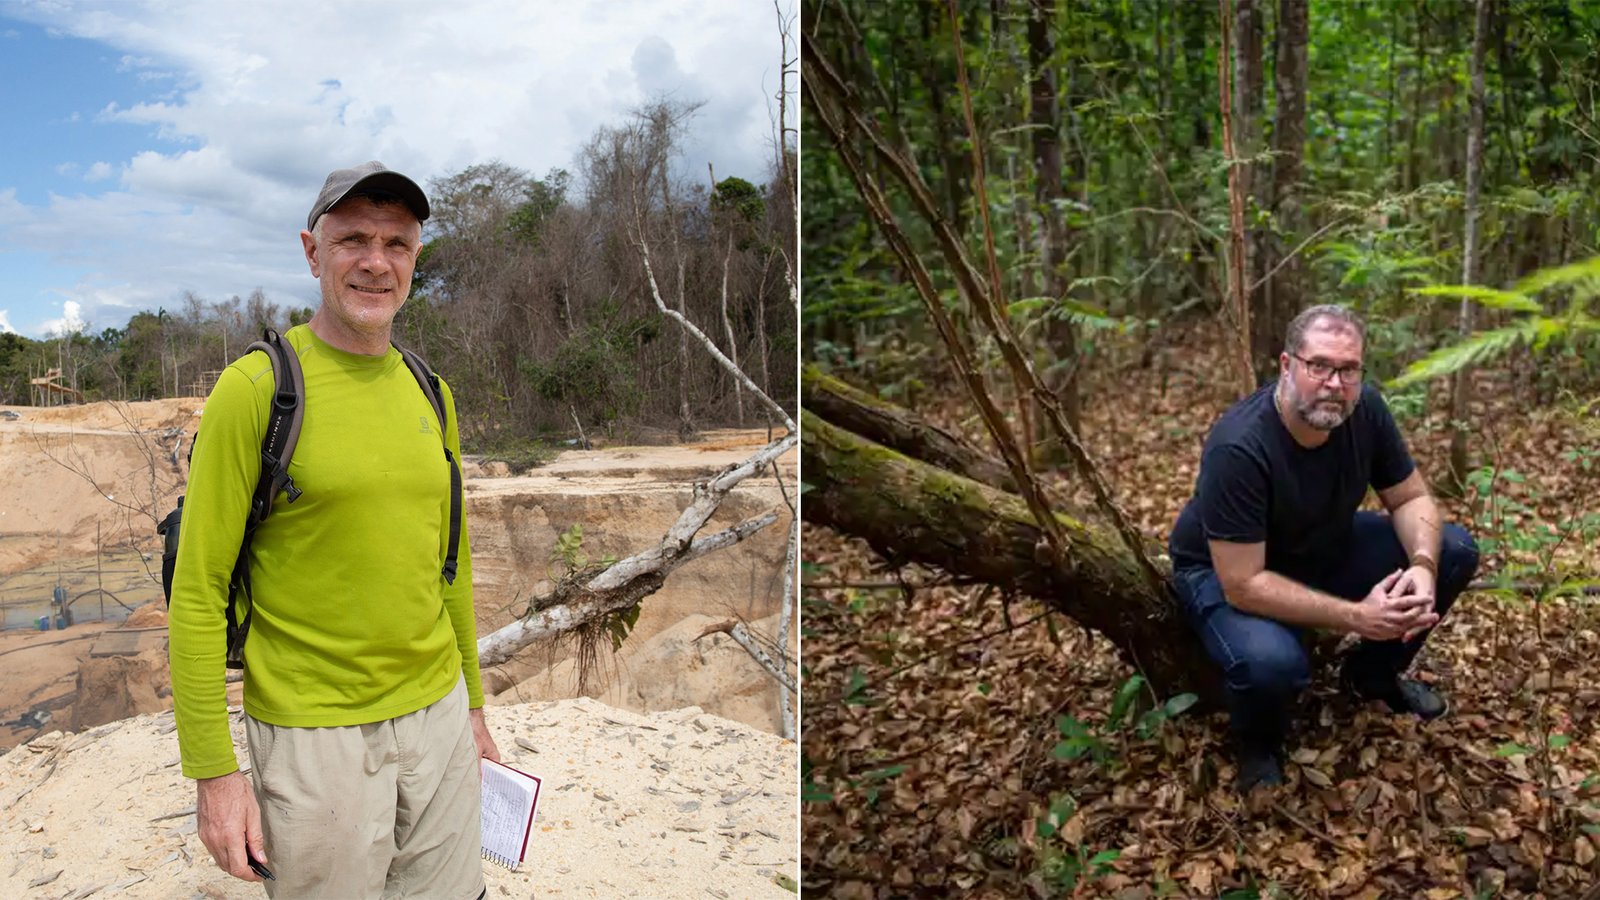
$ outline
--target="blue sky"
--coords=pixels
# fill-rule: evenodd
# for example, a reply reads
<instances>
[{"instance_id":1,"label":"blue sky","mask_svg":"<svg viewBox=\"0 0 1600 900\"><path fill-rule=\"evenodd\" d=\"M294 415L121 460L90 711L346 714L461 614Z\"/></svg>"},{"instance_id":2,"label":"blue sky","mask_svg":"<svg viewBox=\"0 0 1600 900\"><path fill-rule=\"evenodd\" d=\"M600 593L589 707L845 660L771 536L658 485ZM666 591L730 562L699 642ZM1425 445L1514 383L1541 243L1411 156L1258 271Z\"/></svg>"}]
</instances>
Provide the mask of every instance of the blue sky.
<instances>
[{"instance_id":1,"label":"blue sky","mask_svg":"<svg viewBox=\"0 0 1600 900\"><path fill-rule=\"evenodd\" d=\"M556 167L574 169L577 152L601 125L619 124L640 104L659 97L705 102L686 133L684 170L765 182L771 166L780 50L775 7L760 0L536 2L386 0L235 2L228 0L0 0L0 328L39 338L63 329L121 327L138 309L180 308L185 291L212 302L260 289L281 305L315 305L318 293L300 251L298 232L327 171L375 158L423 183L495 158L539 176Z\"/></svg>"}]
</instances>

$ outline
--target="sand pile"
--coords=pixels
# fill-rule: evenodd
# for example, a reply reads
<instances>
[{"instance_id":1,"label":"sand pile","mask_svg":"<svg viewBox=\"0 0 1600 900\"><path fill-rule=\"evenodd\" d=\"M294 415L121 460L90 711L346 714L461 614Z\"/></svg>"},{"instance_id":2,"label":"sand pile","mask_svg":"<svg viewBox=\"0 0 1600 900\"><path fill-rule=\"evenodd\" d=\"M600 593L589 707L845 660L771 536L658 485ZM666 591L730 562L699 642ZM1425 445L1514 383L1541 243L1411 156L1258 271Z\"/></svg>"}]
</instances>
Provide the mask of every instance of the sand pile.
<instances>
[{"instance_id":1,"label":"sand pile","mask_svg":"<svg viewBox=\"0 0 1600 900\"><path fill-rule=\"evenodd\" d=\"M487 719L506 762L545 780L527 862L515 873L484 863L490 897L785 898L798 875L798 781L796 744L692 708L641 716L586 699L490 708ZM67 898L98 896L260 898L260 887L231 879L216 869L196 832L194 785L180 774L175 728L170 711L111 723L79 734L51 732L0 758L0 896ZM235 740L244 761L242 716L234 715Z\"/></svg>"}]
</instances>

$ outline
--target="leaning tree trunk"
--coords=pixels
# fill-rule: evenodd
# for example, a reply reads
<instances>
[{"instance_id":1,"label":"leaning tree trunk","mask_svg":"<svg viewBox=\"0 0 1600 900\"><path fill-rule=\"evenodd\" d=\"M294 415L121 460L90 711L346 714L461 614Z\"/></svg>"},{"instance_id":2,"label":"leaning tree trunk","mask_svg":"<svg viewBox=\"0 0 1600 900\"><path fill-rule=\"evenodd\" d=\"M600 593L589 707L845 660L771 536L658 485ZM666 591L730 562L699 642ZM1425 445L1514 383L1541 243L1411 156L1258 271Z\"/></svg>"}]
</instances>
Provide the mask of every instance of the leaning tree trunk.
<instances>
[{"instance_id":1,"label":"leaning tree trunk","mask_svg":"<svg viewBox=\"0 0 1600 900\"><path fill-rule=\"evenodd\" d=\"M1218 695L1219 677L1170 596L1154 590L1116 531L1089 520L1058 514L1057 519L1070 544L1059 563L1053 563L1042 533L1027 505L1018 497L913 459L830 424L808 410L802 412L802 466L808 486L803 511L806 520L861 538L891 562L920 562L1038 598L1081 624L1107 637L1162 697L1189 690L1214 700Z\"/></svg>"}]
</instances>

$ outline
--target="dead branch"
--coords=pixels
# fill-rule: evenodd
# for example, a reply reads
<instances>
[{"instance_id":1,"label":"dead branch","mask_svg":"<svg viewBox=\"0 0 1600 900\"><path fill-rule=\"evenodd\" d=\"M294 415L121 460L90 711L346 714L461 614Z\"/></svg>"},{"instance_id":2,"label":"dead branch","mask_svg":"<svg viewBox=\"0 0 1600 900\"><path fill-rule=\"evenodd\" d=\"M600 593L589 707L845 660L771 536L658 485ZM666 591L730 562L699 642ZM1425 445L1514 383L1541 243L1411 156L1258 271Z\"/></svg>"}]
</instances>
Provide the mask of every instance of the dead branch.
<instances>
[{"instance_id":1,"label":"dead branch","mask_svg":"<svg viewBox=\"0 0 1600 900\"><path fill-rule=\"evenodd\" d=\"M713 341L696 327L685 315L668 307L662 298L651 263L649 246L644 236L642 221L636 221L639 230L634 240L640 250L654 302L660 312L677 322L691 336L702 345L713 358L728 371L750 392L779 417L789 431L794 432L796 428L795 424L782 407L763 391L734 363L718 349Z\"/></svg>"},{"instance_id":2,"label":"dead branch","mask_svg":"<svg viewBox=\"0 0 1600 900\"><path fill-rule=\"evenodd\" d=\"M796 690L793 681L784 668L779 666L746 628L744 623L736 619L729 619L706 627L694 640L698 640L712 633L725 633L741 647L788 693Z\"/></svg>"},{"instance_id":3,"label":"dead branch","mask_svg":"<svg viewBox=\"0 0 1600 900\"><path fill-rule=\"evenodd\" d=\"M684 510L658 546L624 559L584 581L571 579L550 596L531 604L527 614L517 621L479 639L478 646L481 667L502 663L531 642L572 630L607 613L628 609L659 589L667 574L685 562L739 542L777 519L777 513L770 512L713 535L696 539L695 534L703 527L731 489L795 446L798 436L792 432L747 459L724 470L708 481L694 485L694 501Z\"/></svg>"}]
</instances>

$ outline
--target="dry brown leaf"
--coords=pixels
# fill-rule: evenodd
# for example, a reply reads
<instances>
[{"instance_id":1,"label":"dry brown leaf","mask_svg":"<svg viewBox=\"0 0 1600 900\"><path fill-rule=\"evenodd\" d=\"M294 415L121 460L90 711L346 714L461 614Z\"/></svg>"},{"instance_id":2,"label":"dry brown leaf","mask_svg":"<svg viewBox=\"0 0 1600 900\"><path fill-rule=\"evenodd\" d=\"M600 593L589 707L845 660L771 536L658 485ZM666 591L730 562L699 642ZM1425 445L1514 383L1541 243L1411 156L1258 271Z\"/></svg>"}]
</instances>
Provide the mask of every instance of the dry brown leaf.
<instances>
[{"instance_id":1,"label":"dry brown leaf","mask_svg":"<svg viewBox=\"0 0 1600 900\"><path fill-rule=\"evenodd\" d=\"M1580 835L1574 839L1574 859L1581 866L1589 866L1594 860L1596 856L1596 850L1588 837Z\"/></svg>"}]
</instances>

